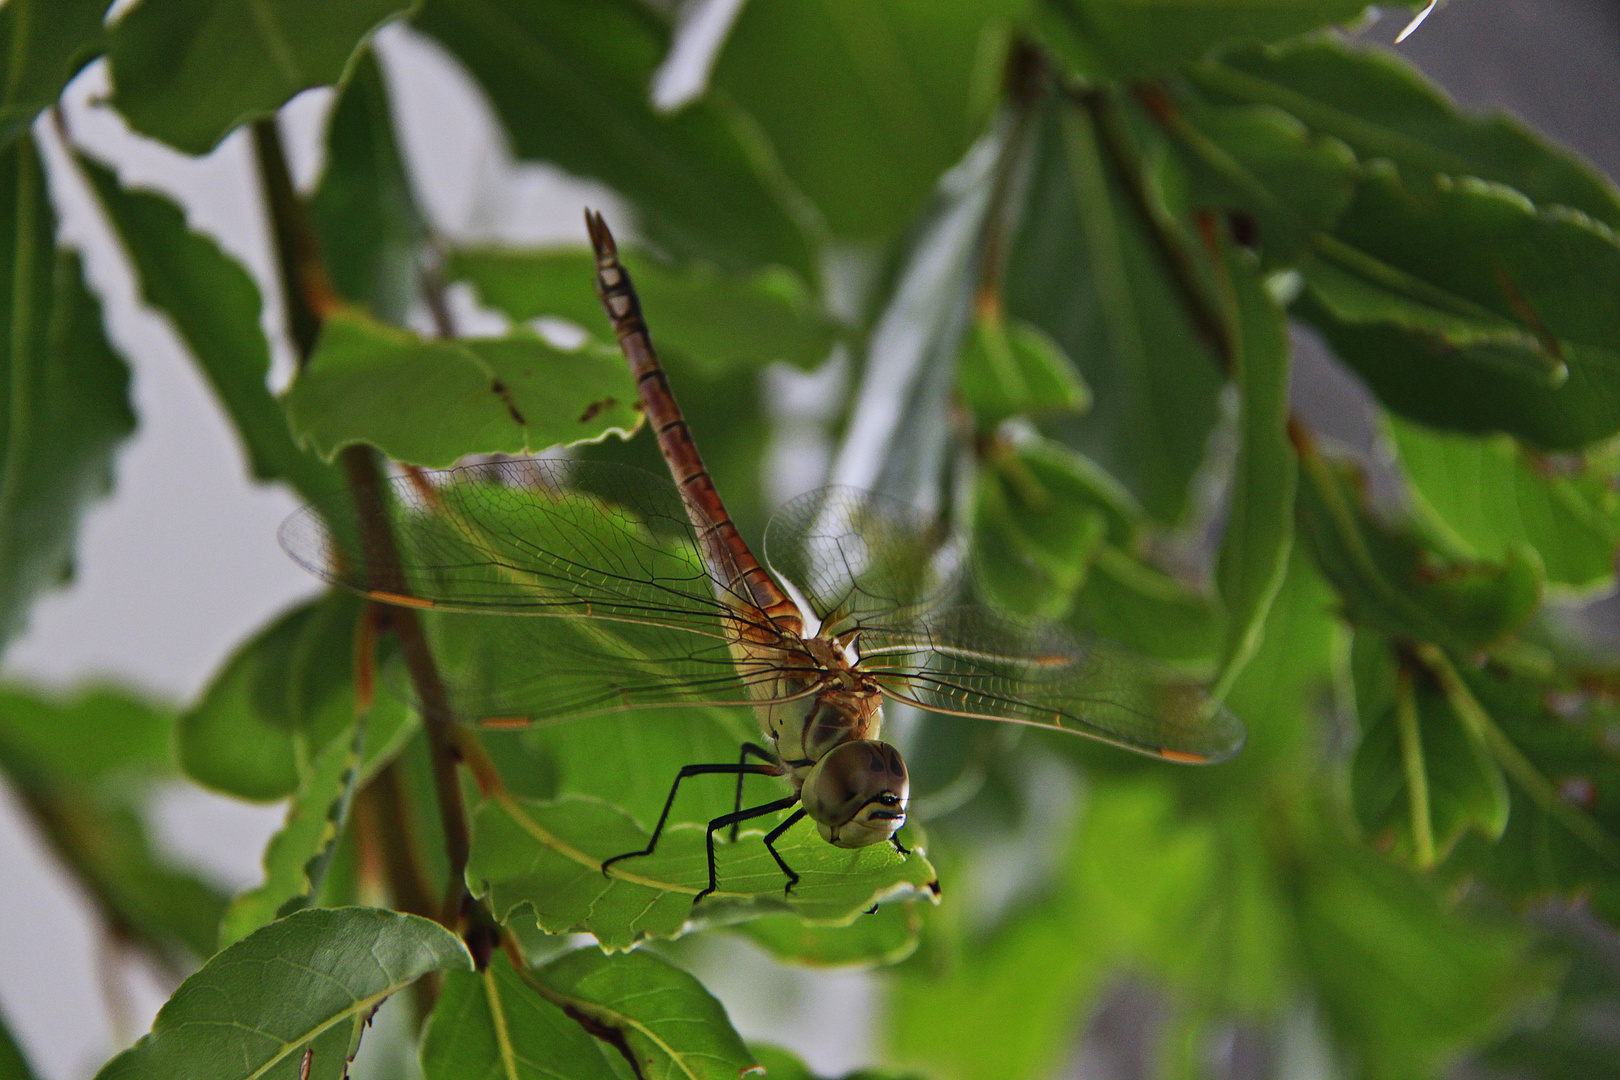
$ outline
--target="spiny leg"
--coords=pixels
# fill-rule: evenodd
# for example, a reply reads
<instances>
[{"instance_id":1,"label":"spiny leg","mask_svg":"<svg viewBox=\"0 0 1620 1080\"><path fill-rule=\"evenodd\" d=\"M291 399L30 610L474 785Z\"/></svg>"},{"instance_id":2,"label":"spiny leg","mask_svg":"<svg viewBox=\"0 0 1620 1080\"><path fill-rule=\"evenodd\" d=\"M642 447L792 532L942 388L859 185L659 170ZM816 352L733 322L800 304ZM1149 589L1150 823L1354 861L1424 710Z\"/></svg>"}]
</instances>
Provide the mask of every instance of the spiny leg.
<instances>
[{"instance_id":1,"label":"spiny leg","mask_svg":"<svg viewBox=\"0 0 1620 1080\"><path fill-rule=\"evenodd\" d=\"M707 853L709 877L709 886L694 897L694 905L717 890L717 875L714 836L717 830L726 826L788 808L799 802L799 796L793 795L756 807L720 816L709 822L707 832Z\"/></svg>"},{"instance_id":2,"label":"spiny leg","mask_svg":"<svg viewBox=\"0 0 1620 1080\"><path fill-rule=\"evenodd\" d=\"M799 875L790 867L776 850L773 843L807 814L802 807L767 834L764 840L765 846L779 867L789 879L783 893L788 895L799 880Z\"/></svg>"},{"instance_id":3,"label":"spiny leg","mask_svg":"<svg viewBox=\"0 0 1620 1080\"><path fill-rule=\"evenodd\" d=\"M742 743L738 765L745 764L750 753L773 766L777 765L776 757L756 744ZM747 773L738 771L733 812L741 812L744 782ZM729 839L734 843L738 840L739 823L733 823Z\"/></svg>"},{"instance_id":4,"label":"spiny leg","mask_svg":"<svg viewBox=\"0 0 1620 1080\"><path fill-rule=\"evenodd\" d=\"M776 768L758 765L719 763L683 766L676 778L648 844L645 849L620 854L603 861L601 869L605 877L610 866L619 860L631 857L651 855L654 851L669 816L681 782L691 776L710 774L749 774L774 776L779 774ZM711 866L712 862L712 836L711 832Z\"/></svg>"}]
</instances>

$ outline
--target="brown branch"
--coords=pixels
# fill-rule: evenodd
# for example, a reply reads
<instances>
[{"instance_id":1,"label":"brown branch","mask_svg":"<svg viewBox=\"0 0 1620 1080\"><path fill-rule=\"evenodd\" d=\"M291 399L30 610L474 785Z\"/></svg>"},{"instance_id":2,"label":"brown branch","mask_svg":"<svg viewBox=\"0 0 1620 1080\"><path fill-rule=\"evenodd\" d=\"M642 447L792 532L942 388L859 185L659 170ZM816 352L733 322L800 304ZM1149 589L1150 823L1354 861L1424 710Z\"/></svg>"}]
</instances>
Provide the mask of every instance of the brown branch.
<instances>
[{"instance_id":1,"label":"brown branch","mask_svg":"<svg viewBox=\"0 0 1620 1080\"><path fill-rule=\"evenodd\" d=\"M267 204L279 263L288 328L303 364L312 356L322 323L337 304L306 209L293 187L275 117L254 123L257 165ZM453 720L448 698L416 611L395 607L388 612L389 625L396 635L422 711L445 838L450 875L437 919L448 928L460 926L468 898L463 876L470 849L470 836L457 768L459 757L449 730ZM340 454L356 507L361 545L373 570L372 589L397 593L406 592L397 579L399 562L375 454L369 447L354 445Z\"/></svg>"},{"instance_id":2,"label":"brown branch","mask_svg":"<svg viewBox=\"0 0 1620 1080\"><path fill-rule=\"evenodd\" d=\"M319 246L305 208L294 187L275 116L256 121L252 126L257 168L269 216L279 271L288 330L302 367L312 355L322 321L339 302L319 254Z\"/></svg>"}]
</instances>

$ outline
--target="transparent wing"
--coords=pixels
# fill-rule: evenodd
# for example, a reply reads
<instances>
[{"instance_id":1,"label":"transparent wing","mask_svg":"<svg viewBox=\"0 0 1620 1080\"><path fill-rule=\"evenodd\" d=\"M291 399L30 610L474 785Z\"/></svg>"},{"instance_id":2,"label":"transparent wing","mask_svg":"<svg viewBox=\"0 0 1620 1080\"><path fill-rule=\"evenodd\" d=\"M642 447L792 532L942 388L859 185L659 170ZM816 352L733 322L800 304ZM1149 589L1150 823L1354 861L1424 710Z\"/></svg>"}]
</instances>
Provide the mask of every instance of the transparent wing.
<instances>
[{"instance_id":1,"label":"transparent wing","mask_svg":"<svg viewBox=\"0 0 1620 1080\"><path fill-rule=\"evenodd\" d=\"M390 603L452 611L583 617L650 624L721 639L733 636L727 617L760 618L750 599L732 594L707 571L680 495L670 482L630 467L552 459L506 461L437 472L418 472L385 482L381 492L390 514L398 555L374 553L323 523L353 516L348 494L298 512L283 525L279 539L295 560L328 581Z\"/></svg>"},{"instance_id":2,"label":"transparent wing","mask_svg":"<svg viewBox=\"0 0 1620 1080\"><path fill-rule=\"evenodd\" d=\"M1145 753L1183 762L1215 762L1236 754L1246 738L1242 722L1223 707L1213 707L1203 688L1195 681L1158 663L1103 643L1082 641L1060 624L1012 618L983 608L956 607L937 611L906 627L876 626L859 637L860 667L874 676L885 694L931 711L1057 727Z\"/></svg>"},{"instance_id":3,"label":"transparent wing","mask_svg":"<svg viewBox=\"0 0 1620 1080\"><path fill-rule=\"evenodd\" d=\"M463 720L518 724L662 705L743 705L792 697L779 677L796 663L797 651L777 647L778 632L748 598L735 595L707 570L683 501L672 483L626 466L542 459L507 461L440 472L417 472L382 483L380 495L389 515L397 552L385 555L365 549L352 522L354 499L346 493L295 514L282 527L280 540L295 560L326 580L390 604L422 608L453 708Z\"/></svg>"},{"instance_id":4,"label":"transparent wing","mask_svg":"<svg viewBox=\"0 0 1620 1080\"><path fill-rule=\"evenodd\" d=\"M675 706L744 706L792 697L782 686L782 673L796 662L785 654L738 653L727 641L645 623L590 619L537 619L457 613L428 613L425 623L455 712L460 719L490 727L517 727L622 711Z\"/></svg>"},{"instance_id":5,"label":"transparent wing","mask_svg":"<svg viewBox=\"0 0 1620 1080\"><path fill-rule=\"evenodd\" d=\"M821 636L835 636L854 628L908 617L953 594L962 574L963 544L943 524L892 499L857 489L833 486L806 493L787 503L770 518L764 538L766 561L773 573L798 590L822 624Z\"/></svg>"}]
</instances>

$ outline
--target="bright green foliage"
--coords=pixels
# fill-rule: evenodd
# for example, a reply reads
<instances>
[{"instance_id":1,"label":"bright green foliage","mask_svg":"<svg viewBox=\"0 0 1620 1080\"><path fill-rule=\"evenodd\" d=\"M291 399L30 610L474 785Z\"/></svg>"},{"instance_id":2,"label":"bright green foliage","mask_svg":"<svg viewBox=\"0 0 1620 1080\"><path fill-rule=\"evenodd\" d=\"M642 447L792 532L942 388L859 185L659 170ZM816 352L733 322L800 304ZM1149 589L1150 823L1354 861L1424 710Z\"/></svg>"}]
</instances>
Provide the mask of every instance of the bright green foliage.
<instances>
[{"instance_id":1,"label":"bright green foliage","mask_svg":"<svg viewBox=\"0 0 1620 1080\"><path fill-rule=\"evenodd\" d=\"M1156 521L1173 522L1184 512L1187 486L1204 453L1207 436L1215 421L1219 366L1176 301L1174 289L1117 169L1110 166L1098 126L1089 113L1052 109L1038 119L1030 192L1010 261L1006 288L1008 313L1046 332L1075 363L1093 398L1087 415L1051 425L1061 440L1084 453L1121 481Z\"/></svg>"},{"instance_id":2,"label":"bright green foliage","mask_svg":"<svg viewBox=\"0 0 1620 1080\"><path fill-rule=\"evenodd\" d=\"M819 211L820 224L834 236L863 241L883 241L911 223L940 173L955 164L988 120L996 79L1004 63L1011 21L1027 7L1025 0L968 0L943 6L920 0L872 4L841 0L764 0L744 7L711 76L727 102L743 106L773 149L785 179ZM889 161L889 167L873 171L872 161Z\"/></svg>"},{"instance_id":3,"label":"bright green foliage","mask_svg":"<svg viewBox=\"0 0 1620 1080\"><path fill-rule=\"evenodd\" d=\"M126 189L108 169L81 155L78 160L135 269L144 299L169 317L234 425L256 480L285 480L306 498L318 497L342 486L337 474L295 446L286 418L267 388L270 348L260 325L261 297L250 275L206 236L190 230L179 207L159 194Z\"/></svg>"},{"instance_id":4,"label":"bright green foliage","mask_svg":"<svg viewBox=\"0 0 1620 1080\"><path fill-rule=\"evenodd\" d=\"M1229 620L1221 656L1222 671L1217 685L1225 689L1258 647L1266 615L1287 568L1293 537L1296 465L1285 431L1288 421L1289 351L1282 314L1265 291L1256 267L1239 256L1228 259L1236 318L1231 321L1236 334L1232 349L1238 383L1241 437L1234 467L1228 517L1217 565L1217 585Z\"/></svg>"},{"instance_id":5,"label":"bright green foliage","mask_svg":"<svg viewBox=\"0 0 1620 1080\"><path fill-rule=\"evenodd\" d=\"M488 93L522 157L549 161L575 174L598 178L638 203L651 236L680 254L708 259L728 268L751 268L774 261L809 275L813 266L803 234L771 182L757 173L750 150L724 107L704 100L666 117L655 112L648 98L649 80L667 48L669 31L652 10L632 0L567 0L542 4L519 0L431 0L413 22L456 54Z\"/></svg>"},{"instance_id":6,"label":"bright green foliage","mask_svg":"<svg viewBox=\"0 0 1620 1080\"><path fill-rule=\"evenodd\" d=\"M533 971L535 984L548 1000L606 1030L645 1077L699 1080L729 1080L755 1071L755 1062L739 1036L731 1029L722 1006L691 975L646 952L607 956L595 949L579 949Z\"/></svg>"},{"instance_id":7,"label":"bright green foliage","mask_svg":"<svg viewBox=\"0 0 1620 1080\"><path fill-rule=\"evenodd\" d=\"M1235 3L1216 0L1042 0L1036 22L1045 44L1079 74L1121 79L1162 72L1199 59L1224 46L1248 42L1271 42L1331 24L1351 22L1369 6L1360 0L1277 0L1263 4Z\"/></svg>"},{"instance_id":8,"label":"bright green foliage","mask_svg":"<svg viewBox=\"0 0 1620 1080\"><path fill-rule=\"evenodd\" d=\"M1359 48L1333 37L1315 36L1269 48L1231 51L1215 61L1190 67L1187 74L1197 86L1217 100L1270 105L1285 111L1316 133L1344 141L1364 160L1384 159L1396 163L1406 181L1419 184L1439 175L1478 177L1510 186L1540 205L1563 205L1620 228L1620 194L1613 183L1567 152L1541 139L1512 117L1499 113L1478 118L1458 108L1436 87L1398 56L1381 50Z\"/></svg>"},{"instance_id":9,"label":"bright green foliage","mask_svg":"<svg viewBox=\"0 0 1620 1080\"><path fill-rule=\"evenodd\" d=\"M674 268L638 252L620 248L621 261L631 275L660 353L675 357L698 374L712 376L735 367L758 367L778 359L808 370L828 358L835 332L798 277L778 267L751 274L724 274L702 263ZM571 321L604 342L613 343L612 331L594 290L594 257L585 249L538 252L474 249L454 252L446 268L447 277L473 282L482 300L518 322L547 316Z\"/></svg>"},{"instance_id":10,"label":"bright green foliage","mask_svg":"<svg viewBox=\"0 0 1620 1080\"><path fill-rule=\"evenodd\" d=\"M375 317L395 324L402 321L420 290L416 277L425 227L414 200L410 179L400 155L389 96L374 56L368 50L355 59L353 70L333 110L327 132L328 161L309 204L310 220L333 287L345 300L368 307Z\"/></svg>"},{"instance_id":11,"label":"bright green foliage","mask_svg":"<svg viewBox=\"0 0 1620 1080\"><path fill-rule=\"evenodd\" d=\"M40 111L51 106L74 75L104 48L103 18L111 0L28 0L6 4L0 11L0 80L5 89L0 96L0 147L9 143L28 128Z\"/></svg>"},{"instance_id":12,"label":"bright green foliage","mask_svg":"<svg viewBox=\"0 0 1620 1080\"><path fill-rule=\"evenodd\" d=\"M605 1056L616 1051L596 1039L538 990L532 973L518 973L505 955L497 955L484 972L452 972L445 977L440 997L423 1035L421 1058L424 1080L469 1080L486 1077L508 1080L613 1080L617 1075Z\"/></svg>"},{"instance_id":13,"label":"bright green foliage","mask_svg":"<svg viewBox=\"0 0 1620 1080\"><path fill-rule=\"evenodd\" d=\"M271 114L297 93L311 87L336 84L345 78L357 47L375 27L409 9L411 0L277 0L246 4L236 0L145 0L118 20L108 42L116 105L136 129L193 154L207 153L236 126Z\"/></svg>"},{"instance_id":14,"label":"bright green foliage","mask_svg":"<svg viewBox=\"0 0 1620 1080\"><path fill-rule=\"evenodd\" d=\"M1620 499L1614 487L1614 465L1605 453L1569 462L1532 452L1508 437L1474 438L1433 431L1392 417L1388 427L1420 519L1438 543L1467 556L1500 560L1513 545L1527 544L1538 552L1549 583L1586 591L1614 581L1614 551L1620 544Z\"/></svg>"},{"instance_id":15,"label":"bright green foliage","mask_svg":"<svg viewBox=\"0 0 1620 1080\"><path fill-rule=\"evenodd\" d=\"M55 247L56 219L49 200L44 173L33 140L24 135L0 153L0 305L0 383L4 388L4 410L0 414L0 644L15 636L26 624L28 608L37 596L71 578L75 531L82 513L111 486L113 452L135 427L128 399L128 369L104 339L99 301L85 286L78 254Z\"/></svg>"},{"instance_id":16,"label":"bright green foliage","mask_svg":"<svg viewBox=\"0 0 1620 1080\"><path fill-rule=\"evenodd\" d=\"M373 1011L383 1000L431 971L469 969L470 957L453 935L423 918L375 909L339 908L299 912L264 928L218 954L183 983L160 1012L149 1034L98 1072L98 1080L192 1076L202 1080L298 1077L305 1047L315 1047L310 1077L340 1077Z\"/></svg>"},{"instance_id":17,"label":"bright green foliage","mask_svg":"<svg viewBox=\"0 0 1620 1080\"><path fill-rule=\"evenodd\" d=\"M1608 228L1557 207L1539 209L1513 190L1471 179L1406 180L1387 170L1373 170L1332 234L1316 241L1318 259L1306 269L1310 303L1303 310L1390 409L1424 424L1472 433L1506 431L1544 449L1573 449L1620 431L1620 355L1612 344L1620 327L1620 306L1611 296L1620 286L1620 245ZM1569 290L1570 275L1591 285L1591 289Z\"/></svg>"},{"instance_id":18,"label":"bright green foliage","mask_svg":"<svg viewBox=\"0 0 1620 1080\"><path fill-rule=\"evenodd\" d=\"M724 7L620 0L138 0L104 29L102 0L11 0L0 7L0 640L24 627L32 601L70 572L75 527L132 427L125 373L51 211L77 177L46 175L27 127L105 45L116 108L134 129L196 154L310 86L336 87L316 191L267 205L294 341L319 343L275 399L260 292L249 273L162 196L134 190L74 148L52 160L84 177L147 302L170 320L236 429L254 478L285 483L315 505L282 532L298 561L343 588L284 613L240 645L182 717L111 691L0 695L0 774L108 929L185 980L146 1037L103 1075L339 1079L377 1003L414 983L404 1032L428 1080L811 1077L794 1056L742 1043L716 996L759 992L722 970L709 989L638 943L724 931L783 965L878 969L874 1057L933 1080L1043 1080L1062 1071L1123 977L1152 999L1159 1026L1134 1032L1161 1076L1241 1073L1232 1037L1283 1074L1400 1080L1508 1069L1531 1078L1616 1075L1602 1023L1618 983L1603 959L1620 916L1620 661L1594 633L1620 550L1615 439L1620 433L1620 191L1513 120L1465 114L1400 59L1329 31L1362 15L1363 0L757 0L737 6L688 102L662 107L671 47ZM1075 644L1032 618L1098 637L1122 670L1194 676L1248 728L1244 752L1215 767L1177 767L1034 726L889 709L885 729L911 763L907 847L835 848L801 819L776 844L801 879L792 891L762 839L791 809L716 831L718 891L707 897L706 824L794 794L784 777L701 773L682 783L655 854L602 863L645 846L683 765L733 765L760 733L703 558L593 289L584 247L494 248L433 234L414 197L424 178L397 133L412 129L367 42L395 17L444 50L486 96L516 157L611 188L613 227L707 472L741 535L823 610L949 577L947 600L994 605L1003 638ZM244 800L288 800L259 885L230 902L159 855L145 824L154 786L178 782L172 753L191 781ZM1288 318L1307 321L1371 391L1393 455L1373 487L1290 407ZM834 471L928 512L897 552L871 520L846 532L833 499L797 504L812 543L764 526L780 502ZM513 324L504 337L466 340L446 316L462 282ZM370 535L344 482L371 462L391 477ZM549 450L550 463L512 462L447 478L397 468ZM363 597L395 590L435 609L413 616ZM291 190L267 153L258 187ZM1581 901L1582 932L1545 906ZM0 1031L0 1071L27 1068ZM868 624L856 652L899 635Z\"/></svg>"},{"instance_id":19,"label":"bright green foliage","mask_svg":"<svg viewBox=\"0 0 1620 1080\"><path fill-rule=\"evenodd\" d=\"M183 949L198 958L210 955L225 898L193 875L173 865L151 843L145 814L156 786L175 777L168 753L174 718L123 692L92 689L61 703L12 688L0 695L0 771L18 794L28 815L116 930L149 951L160 964L180 963Z\"/></svg>"},{"instance_id":20,"label":"bright green foliage","mask_svg":"<svg viewBox=\"0 0 1620 1080\"><path fill-rule=\"evenodd\" d=\"M912 954L919 944L923 917L915 900L885 904L845 926L815 925L793 915L773 915L760 917L744 923L737 928L739 932L783 962L815 968L873 967L898 963Z\"/></svg>"},{"instance_id":21,"label":"bright green foliage","mask_svg":"<svg viewBox=\"0 0 1620 1080\"><path fill-rule=\"evenodd\" d=\"M847 924L881 899L928 894L937 876L921 850L904 857L887 846L842 851L821 840L808 820L798 824L775 843L778 853L802 878L789 894L785 877L762 845L763 827L745 828L733 846L721 832L716 839L718 891L695 909L692 901L707 884L704 828L692 822L668 826L654 855L619 862L602 874L602 860L645 848L650 833L614 806L577 797L548 802L503 797L487 802L477 814L469 881L487 889L499 918L530 917L549 933L590 932L607 948L626 949L643 937L676 937L692 918L731 919L741 914L789 911L823 924Z\"/></svg>"},{"instance_id":22,"label":"bright green foliage","mask_svg":"<svg viewBox=\"0 0 1620 1080\"><path fill-rule=\"evenodd\" d=\"M1189 206L1210 210L1243 211L1253 216L1256 234L1253 239L1272 263L1285 263L1299 258L1316 233L1330 227L1354 195L1357 175L1354 155L1339 139L1314 133L1292 115L1271 106L1208 106L1189 100L1152 97L1148 102L1167 129L1173 133L1188 171L1186 200Z\"/></svg>"},{"instance_id":23,"label":"bright green foliage","mask_svg":"<svg viewBox=\"0 0 1620 1080\"><path fill-rule=\"evenodd\" d=\"M1003 420L1016 415L1039 416L1056 413L1081 413L1090 406L1089 395L1069 360L1055 342L1034 326L1020 322L1009 323L998 317L978 319L963 348L957 375L957 391L972 411L982 429L991 429Z\"/></svg>"},{"instance_id":24,"label":"bright green foliage","mask_svg":"<svg viewBox=\"0 0 1620 1080\"><path fill-rule=\"evenodd\" d=\"M177 749L181 767L198 783L246 799L272 801L294 793L313 764L331 744L349 741L356 718L354 688L355 634L363 603L351 594L337 591L322 599L295 608L243 646L227 662L200 701L177 721ZM399 700L385 696L371 712L365 750L368 772L388 760L407 736L414 720Z\"/></svg>"},{"instance_id":25,"label":"bright green foliage","mask_svg":"<svg viewBox=\"0 0 1620 1080\"><path fill-rule=\"evenodd\" d=\"M329 319L313 356L286 396L287 419L304 442L328 460L345 446L369 442L401 461L443 468L474 452L526 453L557 444L602 438L611 431L627 435L640 421L632 407L636 390L622 362L613 354L595 346L568 352L549 345L538 334L517 332L506 338L435 341L378 323L357 312L342 312Z\"/></svg>"}]
</instances>

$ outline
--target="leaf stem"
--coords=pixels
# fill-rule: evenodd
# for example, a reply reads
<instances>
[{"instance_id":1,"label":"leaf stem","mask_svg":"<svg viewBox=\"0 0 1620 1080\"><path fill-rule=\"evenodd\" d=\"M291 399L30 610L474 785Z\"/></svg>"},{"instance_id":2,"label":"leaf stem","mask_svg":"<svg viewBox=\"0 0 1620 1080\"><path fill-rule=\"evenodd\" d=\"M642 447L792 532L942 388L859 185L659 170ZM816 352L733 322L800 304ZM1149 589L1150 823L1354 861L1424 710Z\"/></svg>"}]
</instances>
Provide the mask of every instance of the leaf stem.
<instances>
[{"instance_id":1,"label":"leaf stem","mask_svg":"<svg viewBox=\"0 0 1620 1080\"><path fill-rule=\"evenodd\" d=\"M1435 858L1430 797L1427 780L1426 764L1420 730L1411 671L1403 665L1399 672L1395 703L1400 745L1410 811L1415 860L1419 868L1426 871L1434 868Z\"/></svg>"}]
</instances>

